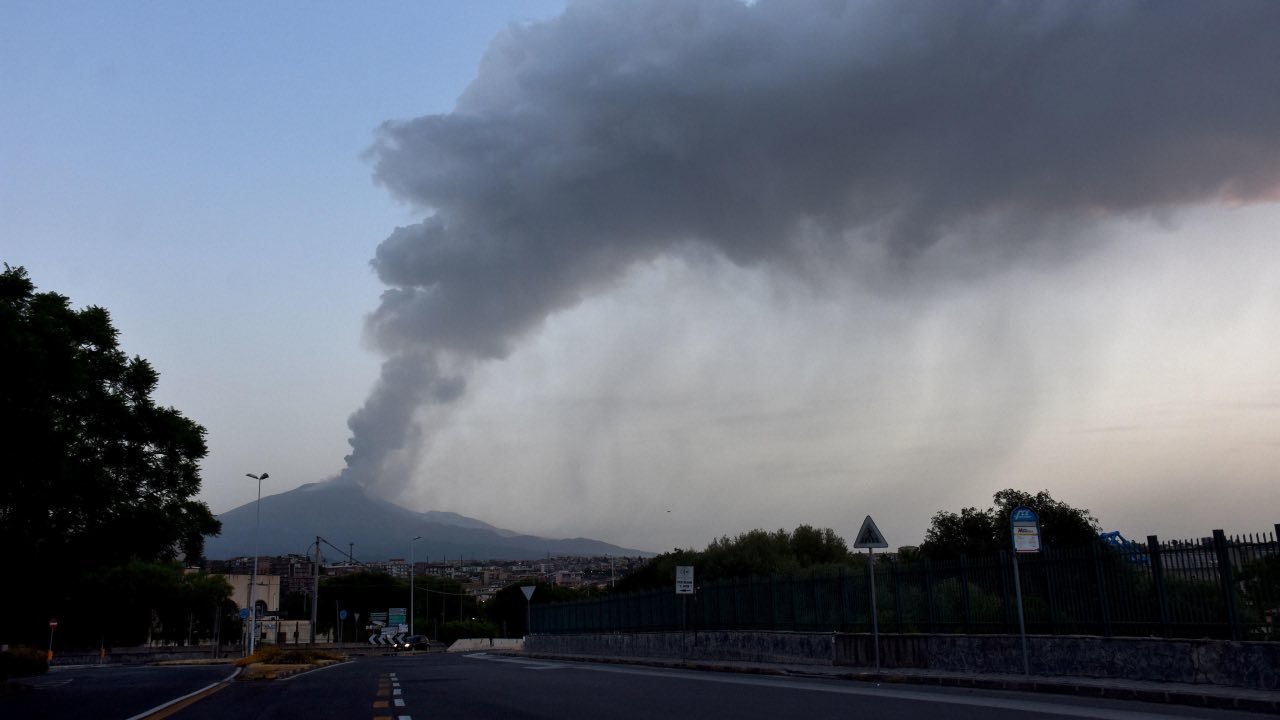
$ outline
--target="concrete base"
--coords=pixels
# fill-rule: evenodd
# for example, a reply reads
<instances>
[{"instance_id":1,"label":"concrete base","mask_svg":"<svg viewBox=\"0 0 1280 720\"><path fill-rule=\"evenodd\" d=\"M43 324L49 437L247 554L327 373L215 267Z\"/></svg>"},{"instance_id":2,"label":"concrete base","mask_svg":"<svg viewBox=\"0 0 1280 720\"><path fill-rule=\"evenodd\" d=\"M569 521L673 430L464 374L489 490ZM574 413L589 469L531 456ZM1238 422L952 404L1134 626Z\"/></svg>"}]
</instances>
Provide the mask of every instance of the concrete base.
<instances>
[{"instance_id":1,"label":"concrete base","mask_svg":"<svg viewBox=\"0 0 1280 720\"><path fill-rule=\"evenodd\" d=\"M465 652L500 651L521 651L524 646L524 639L500 638L472 638L468 639L459 639L448 648L446 652Z\"/></svg>"}]
</instances>

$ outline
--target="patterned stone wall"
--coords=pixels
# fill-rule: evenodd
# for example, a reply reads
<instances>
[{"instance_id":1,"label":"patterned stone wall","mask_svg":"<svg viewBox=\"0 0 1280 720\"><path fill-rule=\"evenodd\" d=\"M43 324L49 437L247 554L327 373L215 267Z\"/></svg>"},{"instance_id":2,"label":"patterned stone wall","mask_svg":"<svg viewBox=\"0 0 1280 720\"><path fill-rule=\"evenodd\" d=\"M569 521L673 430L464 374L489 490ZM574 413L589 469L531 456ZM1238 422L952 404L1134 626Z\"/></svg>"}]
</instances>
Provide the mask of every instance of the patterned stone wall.
<instances>
[{"instance_id":1,"label":"patterned stone wall","mask_svg":"<svg viewBox=\"0 0 1280 720\"><path fill-rule=\"evenodd\" d=\"M1110 678L1232 686L1272 690L1280 689L1280 643L1075 636L1028 636L1029 668L1033 675ZM881 635L881 666L885 668L913 667L979 674L1022 673L1021 639L1014 635ZM865 634L839 634L835 636L833 662L838 665L870 666L872 636Z\"/></svg>"}]
</instances>

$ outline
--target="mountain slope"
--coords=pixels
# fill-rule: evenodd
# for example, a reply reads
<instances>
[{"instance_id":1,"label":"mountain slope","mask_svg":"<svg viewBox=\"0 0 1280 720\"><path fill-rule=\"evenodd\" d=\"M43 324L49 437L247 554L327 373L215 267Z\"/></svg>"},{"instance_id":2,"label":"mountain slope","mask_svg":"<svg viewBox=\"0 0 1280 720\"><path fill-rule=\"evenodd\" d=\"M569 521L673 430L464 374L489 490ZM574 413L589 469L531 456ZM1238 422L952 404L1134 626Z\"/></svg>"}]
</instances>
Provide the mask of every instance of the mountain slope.
<instances>
[{"instance_id":1,"label":"mountain slope","mask_svg":"<svg viewBox=\"0 0 1280 720\"><path fill-rule=\"evenodd\" d=\"M585 538L551 539L515 533L455 513L435 511L419 513L367 494L357 485L329 482L308 484L287 492L262 497L256 551L258 555L307 554L317 534L341 549L353 542L355 559L374 560L409 557L411 538L422 536L413 546L413 557L420 561L471 559L531 560L553 555L648 555L652 554ZM251 502L217 516L222 523L222 534L206 539L206 556L212 560L255 554L256 503ZM321 552L330 559L340 554L326 547Z\"/></svg>"}]
</instances>

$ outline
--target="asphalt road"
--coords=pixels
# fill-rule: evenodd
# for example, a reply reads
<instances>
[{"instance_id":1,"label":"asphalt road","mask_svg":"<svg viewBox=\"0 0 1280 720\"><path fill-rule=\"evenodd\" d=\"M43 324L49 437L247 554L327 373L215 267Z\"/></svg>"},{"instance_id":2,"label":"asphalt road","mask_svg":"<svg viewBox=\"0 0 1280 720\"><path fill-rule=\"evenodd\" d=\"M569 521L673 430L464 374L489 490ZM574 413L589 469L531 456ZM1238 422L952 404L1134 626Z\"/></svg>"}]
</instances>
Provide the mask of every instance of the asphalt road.
<instances>
[{"instance_id":1,"label":"asphalt road","mask_svg":"<svg viewBox=\"0 0 1280 720\"><path fill-rule=\"evenodd\" d=\"M175 720L273 720L341 718L345 720L404 719L430 720L503 718L512 720L602 718L617 720L704 718L763 720L854 718L861 720L892 720L905 718L1007 720L1035 718L1099 718L1107 720L1153 720L1157 718L1261 718L1270 716L1149 704L1003 692L876 685L852 682L517 659L481 654L368 657L274 682L237 682L174 713Z\"/></svg>"},{"instance_id":2,"label":"asphalt road","mask_svg":"<svg viewBox=\"0 0 1280 720\"><path fill-rule=\"evenodd\" d=\"M18 720L34 719L65 720L81 720L89 718L105 720L125 720L175 698L180 697L228 677L234 671L229 665L207 666L107 666L54 667L46 675L13 681L21 687L0 695L0 718Z\"/></svg>"}]
</instances>

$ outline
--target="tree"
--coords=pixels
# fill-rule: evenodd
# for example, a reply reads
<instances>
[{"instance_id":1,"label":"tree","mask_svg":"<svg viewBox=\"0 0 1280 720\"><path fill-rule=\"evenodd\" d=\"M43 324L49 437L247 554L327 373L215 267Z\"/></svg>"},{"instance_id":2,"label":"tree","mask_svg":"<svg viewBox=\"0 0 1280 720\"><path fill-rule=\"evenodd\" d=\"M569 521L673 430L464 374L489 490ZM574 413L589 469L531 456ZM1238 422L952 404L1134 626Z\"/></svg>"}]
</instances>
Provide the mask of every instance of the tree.
<instances>
[{"instance_id":1,"label":"tree","mask_svg":"<svg viewBox=\"0 0 1280 720\"><path fill-rule=\"evenodd\" d=\"M19 579L23 592L0 592L0 640L31 640L47 631L46 620L73 607L76 582L89 572L139 562L197 561L202 553L204 535L216 534L221 527L205 503L194 500L200 488L199 462L206 454L205 429L172 408L157 406L152 397L160 376L145 359L124 354L107 310L93 306L75 311L66 296L51 292L38 292L23 268L5 265L0 277L0 352L9 368L0 387L0 454L6 464L0 486L0 546L13 561L6 576ZM75 633L76 617L64 617L58 629Z\"/></svg>"},{"instance_id":2,"label":"tree","mask_svg":"<svg viewBox=\"0 0 1280 720\"><path fill-rule=\"evenodd\" d=\"M618 583L616 591L623 592L674 585L675 568L680 565L695 565L697 582L758 576L792 575L804 572L827 571L850 565L854 561L844 540L828 528L820 529L801 524L793 533L782 529L771 532L758 529L743 533L734 538L726 536L714 541L702 552L678 549L654 557L647 564Z\"/></svg>"},{"instance_id":3,"label":"tree","mask_svg":"<svg viewBox=\"0 0 1280 720\"><path fill-rule=\"evenodd\" d=\"M522 586L535 585L533 596L528 603L532 605L578 601L598 596L597 592L589 588L571 588L552 584L542 580L528 578L506 586L497 592L490 601L484 604L484 614L503 637L519 637L527 634L527 626L528 610Z\"/></svg>"},{"instance_id":4,"label":"tree","mask_svg":"<svg viewBox=\"0 0 1280 720\"><path fill-rule=\"evenodd\" d=\"M940 511L935 514L920 549L922 554L932 559L953 558L961 555L985 556L1011 549L1009 515L1016 507L1024 505L1034 510L1040 518L1042 543L1047 547L1058 548L1086 546L1096 540L1100 527L1096 518L1086 509L1079 509L1057 500L1046 489L1035 494L1006 488L994 494L992 507L986 510L970 507L962 508L959 513Z\"/></svg>"},{"instance_id":5,"label":"tree","mask_svg":"<svg viewBox=\"0 0 1280 720\"><path fill-rule=\"evenodd\" d=\"M79 582L71 604L63 607L73 625L69 630L94 646L100 643L107 647L135 645L150 639L185 645L220 635L222 640L233 640L239 637L233 628L229 633L228 621L235 613L234 603L230 602L231 587L223 577L199 572L185 572L177 563L151 563L134 560L122 565L104 568L84 574Z\"/></svg>"}]
</instances>

